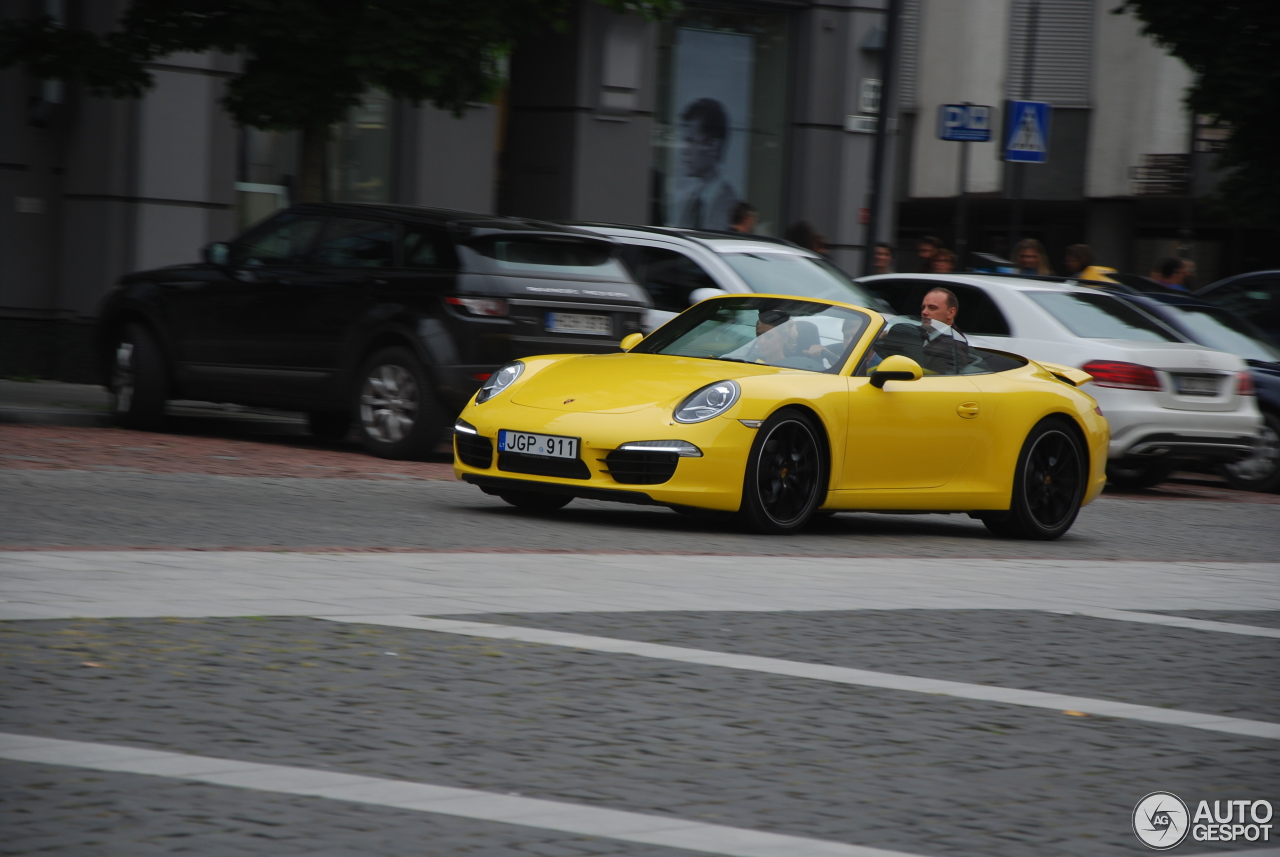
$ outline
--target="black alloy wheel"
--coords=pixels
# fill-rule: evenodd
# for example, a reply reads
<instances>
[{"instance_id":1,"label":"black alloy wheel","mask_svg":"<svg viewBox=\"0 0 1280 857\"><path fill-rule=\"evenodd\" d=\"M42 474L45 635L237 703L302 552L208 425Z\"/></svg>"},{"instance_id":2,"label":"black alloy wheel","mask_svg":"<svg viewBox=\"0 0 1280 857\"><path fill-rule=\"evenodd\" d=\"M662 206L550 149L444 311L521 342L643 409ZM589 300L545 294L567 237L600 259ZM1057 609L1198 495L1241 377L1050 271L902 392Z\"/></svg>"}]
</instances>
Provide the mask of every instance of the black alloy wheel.
<instances>
[{"instance_id":1,"label":"black alloy wheel","mask_svg":"<svg viewBox=\"0 0 1280 857\"><path fill-rule=\"evenodd\" d=\"M168 377L162 353L152 333L143 325L131 324L124 328L114 347L109 390L112 394L112 411L117 423L123 427L144 430L160 430L164 425L166 400L168 392Z\"/></svg>"},{"instance_id":2,"label":"black alloy wheel","mask_svg":"<svg viewBox=\"0 0 1280 857\"><path fill-rule=\"evenodd\" d=\"M502 491L497 495L505 502L521 510L529 511L554 512L569 504L573 499L572 495L529 491Z\"/></svg>"},{"instance_id":3,"label":"black alloy wheel","mask_svg":"<svg viewBox=\"0 0 1280 857\"><path fill-rule=\"evenodd\" d=\"M1221 466L1220 473L1234 489L1261 492L1273 492L1280 488L1280 416L1272 412L1264 412L1262 425L1257 443L1250 457Z\"/></svg>"},{"instance_id":4,"label":"black alloy wheel","mask_svg":"<svg viewBox=\"0 0 1280 857\"><path fill-rule=\"evenodd\" d=\"M1010 508L1007 513L991 513L982 516L983 522L992 533L1002 537L1041 540L1057 539L1069 530L1077 516L1085 493L1088 469L1082 446L1075 432L1060 420L1051 418L1041 422L1029 434L1020 453L1016 469Z\"/></svg>"},{"instance_id":5,"label":"black alloy wheel","mask_svg":"<svg viewBox=\"0 0 1280 857\"><path fill-rule=\"evenodd\" d=\"M810 520L825 496L827 467L825 448L811 419L798 410L784 409L771 416L758 430L747 464L739 518L749 529L765 534L784 534L799 530Z\"/></svg>"},{"instance_id":6,"label":"black alloy wheel","mask_svg":"<svg viewBox=\"0 0 1280 857\"><path fill-rule=\"evenodd\" d=\"M381 349L367 360L358 376L356 409L360 439L367 451L379 457L390 459L422 458L433 451L444 430L444 416L431 387L431 382L424 366L408 348L398 346Z\"/></svg>"}]
</instances>

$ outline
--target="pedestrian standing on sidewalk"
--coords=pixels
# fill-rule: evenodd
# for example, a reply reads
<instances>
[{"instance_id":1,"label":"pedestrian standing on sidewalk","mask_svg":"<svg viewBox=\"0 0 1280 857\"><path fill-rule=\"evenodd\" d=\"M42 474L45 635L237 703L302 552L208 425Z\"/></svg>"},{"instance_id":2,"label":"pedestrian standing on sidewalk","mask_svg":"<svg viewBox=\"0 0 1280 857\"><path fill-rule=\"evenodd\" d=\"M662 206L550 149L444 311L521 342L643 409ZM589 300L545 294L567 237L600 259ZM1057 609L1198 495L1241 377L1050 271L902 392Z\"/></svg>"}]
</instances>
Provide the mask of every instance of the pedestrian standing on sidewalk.
<instances>
[{"instance_id":1,"label":"pedestrian standing on sidewalk","mask_svg":"<svg viewBox=\"0 0 1280 857\"><path fill-rule=\"evenodd\" d=\"M759 217L757 209L745 201L740 201L733 207L731 218L730 231L747 234L753 233Z\"/></svg>"}]
</instances>

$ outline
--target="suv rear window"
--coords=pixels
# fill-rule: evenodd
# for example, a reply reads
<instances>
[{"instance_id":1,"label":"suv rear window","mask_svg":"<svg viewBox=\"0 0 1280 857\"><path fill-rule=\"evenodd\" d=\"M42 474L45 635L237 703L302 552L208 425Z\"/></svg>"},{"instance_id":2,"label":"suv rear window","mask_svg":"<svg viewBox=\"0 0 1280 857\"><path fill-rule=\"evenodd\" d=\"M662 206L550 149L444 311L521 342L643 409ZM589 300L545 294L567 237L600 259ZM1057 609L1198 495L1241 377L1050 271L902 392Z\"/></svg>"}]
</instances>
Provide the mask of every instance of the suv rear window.
<instances>
[{"instance_id":1,"label":"suv rear window","mask_svg":"<svg viewBox=\"0 0 1280 857\"><path fill-rule=\"evenodd\" d=\"M1106 295L1040 291L1027 291L1028 297L1052 315L1078 337L1096 339L1115 339L1178 342L1180 340L1158 323L1121 301Z\"/></svg>"},{"instance_id":2,"label":"suv rear window","mask_svg":"<svg viewBox=\"0 0 1280 857\"><path fill-rule=\"evenodd\" d=\"M613 255L613 247L606 242L542 237L488 237L461 245L474 253L480 267L491 272L511 275L588 277L592 279L627 280L627 275L623 267Z\"/></svg>"}]
</instances>

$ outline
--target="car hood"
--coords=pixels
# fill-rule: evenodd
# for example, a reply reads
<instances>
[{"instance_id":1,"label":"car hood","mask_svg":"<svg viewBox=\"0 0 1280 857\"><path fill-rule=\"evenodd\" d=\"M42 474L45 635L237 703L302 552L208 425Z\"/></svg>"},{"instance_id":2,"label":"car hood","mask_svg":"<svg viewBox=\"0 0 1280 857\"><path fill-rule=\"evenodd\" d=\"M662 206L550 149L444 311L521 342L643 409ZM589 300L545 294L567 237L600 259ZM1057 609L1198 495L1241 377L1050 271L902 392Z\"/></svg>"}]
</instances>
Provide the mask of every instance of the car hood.
<instances>
[{"instance_id":1,"label":"car hood","mask_svg":"<svg viewBox=\"0 0 1280 857\"><path fill-rule=\"evenodd\" d=\"M703 359L646 354L616 353L612 354L574 356L547 366L516 386L511 395L513 404L559 411L629 414L655 405L673 407L691 393L713 382L750 376L790 373L798 370Z\"/></svg>"}]
</instances>

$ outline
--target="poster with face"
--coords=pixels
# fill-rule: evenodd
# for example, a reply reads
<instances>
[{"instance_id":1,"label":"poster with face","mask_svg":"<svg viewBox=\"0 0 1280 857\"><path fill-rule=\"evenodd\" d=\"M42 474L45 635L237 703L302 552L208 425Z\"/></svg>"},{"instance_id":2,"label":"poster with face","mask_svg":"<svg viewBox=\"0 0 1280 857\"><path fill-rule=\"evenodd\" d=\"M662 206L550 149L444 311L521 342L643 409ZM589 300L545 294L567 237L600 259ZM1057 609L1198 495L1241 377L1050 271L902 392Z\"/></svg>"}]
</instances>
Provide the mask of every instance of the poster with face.
<instances>
[{"instance_id":1,"label":"poster with face","mask_svg":"<svg viewBox=\"0 0 1280 857\"><path fill-rule=\"evenodd\" d=\"M677 31L674 90L676 142L667 170L666 221L670 225L719 230L728 230L732 211L746 185L752 87L754 38L746 35L683 28Z\"/></svg>"}]
</instances>

